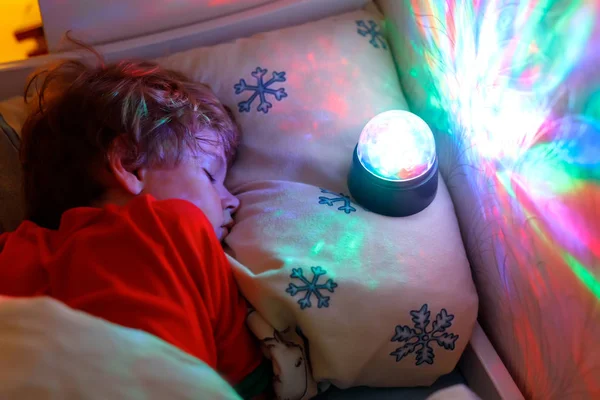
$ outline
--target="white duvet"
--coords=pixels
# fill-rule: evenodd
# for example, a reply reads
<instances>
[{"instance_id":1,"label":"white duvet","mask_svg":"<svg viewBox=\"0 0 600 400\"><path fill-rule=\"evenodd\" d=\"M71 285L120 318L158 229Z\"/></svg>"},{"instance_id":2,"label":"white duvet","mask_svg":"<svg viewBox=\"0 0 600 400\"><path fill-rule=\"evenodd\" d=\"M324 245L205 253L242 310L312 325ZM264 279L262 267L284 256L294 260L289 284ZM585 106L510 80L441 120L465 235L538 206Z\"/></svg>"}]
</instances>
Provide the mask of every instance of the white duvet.
<instances>
[{"instance_id":1,"label":"white duvet","mask_svg":"<svg viewBox=\"0 0 600 400\"><path fill-rule=\"evenodd\" d=\"M201 399L239 399L236 393L215 371L199 360L187 355L169 344L147 333L122 327L71 309L51 298L19 299L0 297L0 399L37 400L62 399L135 399L154 400Z\"/></svg>"}]
</instances>

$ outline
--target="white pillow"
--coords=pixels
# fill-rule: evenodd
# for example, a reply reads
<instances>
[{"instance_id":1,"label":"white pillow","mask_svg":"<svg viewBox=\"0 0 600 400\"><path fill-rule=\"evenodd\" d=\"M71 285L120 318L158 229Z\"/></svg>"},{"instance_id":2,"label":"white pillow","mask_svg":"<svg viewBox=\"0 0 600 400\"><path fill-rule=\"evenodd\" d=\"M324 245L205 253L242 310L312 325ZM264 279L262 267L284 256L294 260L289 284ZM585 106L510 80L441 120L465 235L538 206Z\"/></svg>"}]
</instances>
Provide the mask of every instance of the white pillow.
<instances>
[{"instance_id":1,"label":"white pillow","mask_svg":"<svg viewBox=\"0 0 600 400\"><path fill-rule=\"evenodd\" d=\"M454 368L469 339L477 312L477 298L450 197L441 178L437 198L428 209L410 218L387 218L366 211L347 199L346 179L353 151L363 126L375 115L386 110L407 108L387 42L381 35L381 15L364 9L303 25L270 32L212 47L200 48L159 59L160 63L212 86L221 100L235 110L243 132L239 155L226 183L242 201L235 226L227 241L240 288L266 321L279 331L299 328L308 340L312 372L317 382L330 381L340 387L359 385L382 386L404 386L427 385ZM415 330L415 319L429 315L426 331L434 330L437 318L446 322L435 335L446 335L433 343ZM313 294L309 303L300 302L304 297L302 276L310 281L319 274L321 298ZM433 354L417 345L405 347L404 336L430 343ZM261 87L262 81L269 91L246 90L250 86ZM400 352L412 349L413 353L400 356Z\"/></svg>"},{"instance_id":2,"label":"white pillow","mask_svg":"<svg viewBox=\"0 0 600 400\"><path fill-rule=\"evenodd\" d=\"M406 218L390 218L368 212L342 195L310 185L285 181L257 181L241 186L238 194L243 205L238 212L237 224L227 239L231 261L241 290L266 321L279 331L299 328L307 339L313 376L317 382L329 381L340 387L359 386L418 386L431 384L439 377L453 370L469 340L477 313L477 297L448 191L441 177L437 195L431 205L420 213ZM419 322L422 317L425 330L421 332ZM412 344L428 344L429 350Z\"/></svg>"},{"instance_id":3,"label":"white pillow","mask_svg":"<svg viewBox=\"0 0 600 400\"><path fill-rule=\"evenodd\" d=\"M186 400L200 397L207 399L240 399L234 390L213 370L203 362L186 354L167 343L145 332L122 327L71 309L51 298L20 299L0 297L0 399L34 400L75 398L80 399L127 399Z\"/></svg>"},{"instance_id":4,"label":"white pillow","mask_svg":"<svg viewBox=\"0 0 600 400\"><path fill-rule=\"evenodd\" d=\"M229 185L234 189L242 183L259 179L281 179L304 182L342 190L354 147L363 126L376 114L391 109L407 109L387 43L379 33L368 34L369 29L380 32L379 21L382 16L360 10L303 25L261 34L216 46L194 49L157 60L164 66L179 70L194 79L209 84L224 103L234 110L243 129L243 136L238 159L228 179ZM260 94L248 88L258 86L261 79L267 90L262 103Z\"/></svg>"}]
</instances>

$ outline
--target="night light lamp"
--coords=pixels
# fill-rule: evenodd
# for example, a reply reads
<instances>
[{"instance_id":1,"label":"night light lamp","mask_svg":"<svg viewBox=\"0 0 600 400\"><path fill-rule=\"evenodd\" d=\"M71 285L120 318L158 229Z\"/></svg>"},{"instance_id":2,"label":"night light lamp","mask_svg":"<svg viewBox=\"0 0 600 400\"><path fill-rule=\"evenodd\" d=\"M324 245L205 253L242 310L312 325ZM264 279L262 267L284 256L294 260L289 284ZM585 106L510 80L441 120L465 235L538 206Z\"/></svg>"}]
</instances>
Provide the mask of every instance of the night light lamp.
<instances>
[{"instance_id":1,"label":"night light lamp","mask_svg":"<svg viewBox=\"0 0 600 400\"><path fill-rule=\"evenodd\" d=\"M425 209L435 199L438 183L438 164L434 138L431 130L423 120L409 111L393 110L379 114L369 121L363 129L354 151L352 164L348 178L348 186L351 194L357 202L370 211L383 215L396 217L413 215Z\"/></svg>"}]
</instances>

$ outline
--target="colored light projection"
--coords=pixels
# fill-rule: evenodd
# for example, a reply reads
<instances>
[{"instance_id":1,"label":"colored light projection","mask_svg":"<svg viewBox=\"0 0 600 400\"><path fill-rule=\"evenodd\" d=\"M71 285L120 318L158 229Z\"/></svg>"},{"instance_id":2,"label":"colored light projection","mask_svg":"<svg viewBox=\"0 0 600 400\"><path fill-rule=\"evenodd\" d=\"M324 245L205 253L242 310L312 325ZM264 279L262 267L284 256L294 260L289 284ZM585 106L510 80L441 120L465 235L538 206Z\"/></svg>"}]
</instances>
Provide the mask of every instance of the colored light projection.
<instances>
[{"instance_id":1,"label":"colored light projection","mask_svg":"<svg viewBox=\"0 0 600 400\"><path fill-rule=\"evenodd\" d=\"M422 119L412 113L401 110L392 110L377 115L367 123L360 136L357 149L358 158L363 166L376 177L387 180L396 182L413 180L423 175L433 166L436 157L434 137L430 129Z\"/></svg>"},{"instance_id":2,"label":"colored light projection","mask_svg":"<svg viewBox=\"0 0 600 400\"><path fill-rule=\"evenodd\" d=\"M426 120L436 135L441 168L452 194L479 290L481 307L480 320L527 399L600 398L600 151L600 2L596 0L543 1L528 0L504 1L482 0L404 0L383 6L405 20L395 22L396 29L390 29L404 89L412 110Z\"/></svg>"}]
</instances>

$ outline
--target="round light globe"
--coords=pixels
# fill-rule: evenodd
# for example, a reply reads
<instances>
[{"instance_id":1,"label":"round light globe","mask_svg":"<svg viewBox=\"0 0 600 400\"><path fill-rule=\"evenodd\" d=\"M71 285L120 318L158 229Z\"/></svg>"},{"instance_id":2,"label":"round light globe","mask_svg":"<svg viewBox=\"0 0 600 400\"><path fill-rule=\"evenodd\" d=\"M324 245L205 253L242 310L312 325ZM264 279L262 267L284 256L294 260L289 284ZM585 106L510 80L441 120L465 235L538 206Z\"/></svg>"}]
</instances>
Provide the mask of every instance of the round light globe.
<instances>
[{"instance_id":1,"label":"round light globe","mask_svg":"<svg viewBox=\"0 0 600 400\"><path fill-rule=\"evenodd\" d=\"M434 138L430 128L421 118L407 111L393 110L377 115L367 123L362 132L354 152L352 167L348 179L349 190L356 201L369 210L383 215L394 216L408 216L419 212L426 208L434 199L437 191L437 158Z\"/></svg>"}]
</instances>

